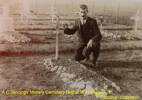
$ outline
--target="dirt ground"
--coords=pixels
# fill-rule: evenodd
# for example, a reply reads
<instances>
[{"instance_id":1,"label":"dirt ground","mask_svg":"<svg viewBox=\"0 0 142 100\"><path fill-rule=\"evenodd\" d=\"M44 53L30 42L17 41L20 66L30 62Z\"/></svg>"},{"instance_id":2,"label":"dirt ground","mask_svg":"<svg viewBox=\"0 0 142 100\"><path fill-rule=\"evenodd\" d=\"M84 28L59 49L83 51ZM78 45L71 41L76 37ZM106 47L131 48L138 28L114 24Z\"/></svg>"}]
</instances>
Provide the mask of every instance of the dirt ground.
<instances>
[{"instance_id":1,"label":"dirt ground","mask_svg":"<svg viewBox=\"0 0 142 100\"><path fill-rule=\"evenodd\" d=\"M1 90L49 90L60 89L62 88L60 84L62 84L62 82L56 78L56 79L54 78L55 76L47 70L45 68L43 64L43 59L47 58L47 56L22 56L20 57L2 57L0 61L1 65L0 64L1 75L0 77L2 81L0 82L0 86ZM5 95L3 93L0 97L1 100L50 100L50 97L52 96L42 95L30 95L26 96L20 95Z\"/></svg>"},{"instance_id":2,"label":"dirt ground","mask_svg":"<svg viewBox=\"0 0 142 100\"><path fill-rule=\"evenodd\" d=\"M62 90L64 86L63 85L63 81L57 78L57 76L53 73L46 69L44 64L44 59L46 59L52 57L47 54L43 55L32 55L22 56L24 55L18 56L1 56L0 61L0 90ZM119 85L122 90L123 91L117 95L129 95L138 96L142 97L142 70L141 66L142 62L103 62L99 61L99 65L102 69L101 73L106 77ZM94 100L93 98L89 97L85 97L82 95L9 95L1 94L0 96L0 100ZM61 59L68 59L73 58L72 54L66 54L61 56Z\"/></svg>"},{"instance_id":3,"label":"dirt ground","mask_svg":"<svg viewBox=\"0 0 142 100\"><path fill-rule=\"evenodd\" d=\"M44 59L51 58L55 55L49 55L49 51L52 53L54 52L54 47L52 43L54 43L53 38L49 37L45 38L45 36L41 37L41 36L34 37L33 42L35 42L40 43L38 42L42 41L46 42L44 43L32 45L32 43L26 45L14 44L6 44L6 46L2 46L5 44L1 44L1 51L12 51L17 52L18 50L19 54L17 55L13 54L9 54L1 55L0 62L0 90L63 90L64 88L64 82L60 79L59 79L55 73L51 73L51 71L47 70L45 65L44 64ZM101 70L101 74L110 80L114 82L120 87L122 91L119 93L114 93L114 95L118 95L125 96L129 95L132 96L138 96L142 97L142 69L141 64L142 66L141 49L141 45L140 41L134 41L130 44L129 40L127 44L127 42L118 43L116 46L116 43L110 42L107 43L102 45L103 48L108 49L101 55L99 61L98 65L100 66ZM95 100L93 99L95 98L86 96L80 95L12 95L0 94L0 100ZM73 54L68 52L67 53L63 52L69 49L74 48L73 46L74 44L71 45L72 41L70 43L70 40L68 44L68 42L61 45L60 50L63 54L60 55L62 63L64 64L66 60L70 59L73 60ZM125 49L131 49L134 51L126 51L122 52L120 48ZM21 51L25 52L23 51L30 52L25 55L20 55ZM116 50L120 49L120 51L113 51L113 48L118 49ZM34 51L33 55L29 55L29 54ZM45 52L46 53L36 54L40 52ZM71 70L76 71L75 67ZM135 62L131 62L132 58ZM138 48L138 50L137 51L134 49ZM50 40L48 41L43 41L45 40ZM120 56L116 56L116 54L118 55ZM67 39L70 38L69 36ZM108 61L111 60L113 61ZM126 61L128 62L123 62ZM73 64L75 63L70 63Z\"/></svg>"},{"instance_id":4,"label":"dirt ground","mask_svg":"<svg viewBox=\"0 0 142 100\"><path fill-rule=\"evenodd\" d=\"M46 16L44 16L45 20L41 17L40 19L36 20L29 20L31 21L30 25L21 25L21 22L15 24L17 29L15 30L31 39L30 43L23 43L25 44L17 43L10 43L6 41L2 41L0 45L0 56L1 54L0 61L0 100L94 100L93 96L75 95L22 95L14 94L16 95L8 94L2 94L2 90L20 90L18 91L27 90L65 90L64 82L55 74L48 70L44 64L45 59L53 57L55 55L49 55L49 53L53 53L55 48L55 40L56 34L52 30L47 30L52 27L47 20ZM141 32L130 35L134 32L122 31L118 32L112 31L108 31L103 33L102 31L104 39L102 44L102 48L105 52L101 56L98 64L100 68L100 73L108 79L114 82L121 88L122 92L115 92L114 95L128 96L140 96L142 99L142 57L141 51L142 47L141 42ZM60 64L66 65L67 60L73 60L73 54L68 54L63 52L74 50L76 43L76 36L67 36L63 34L63 30L60 30L59 40L60 44L59 48L64 54L60 55L61 60ZM74 72L78 72L74 65L74 68L69 68ZM66 66L67 69L71 65L73 66L75 63L70 62L70 65ZM80 77L86 76L89 74L85 74L82 72ZM11 55L6 52L14 53ZM129 62L134 59L135 62ZM22 54L24 52L26 52L26 55ZM20 21L17 18L16 21ZM104 84L101 81L100 84ZM104 59L107 61L102 61ZM130 61L128 62L123 62L125 61Z\"/></svg>"}]
</instances>

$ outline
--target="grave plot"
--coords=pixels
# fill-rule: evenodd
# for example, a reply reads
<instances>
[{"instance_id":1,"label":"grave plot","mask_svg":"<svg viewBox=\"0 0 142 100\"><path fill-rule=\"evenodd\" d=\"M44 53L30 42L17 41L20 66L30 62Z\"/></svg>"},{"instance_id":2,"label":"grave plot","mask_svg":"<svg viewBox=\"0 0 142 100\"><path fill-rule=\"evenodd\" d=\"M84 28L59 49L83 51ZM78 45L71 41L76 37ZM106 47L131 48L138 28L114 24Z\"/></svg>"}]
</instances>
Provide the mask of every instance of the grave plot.
<instances>
[{"instance_id":1,"label":"grave plot","mask_svg":"<svg viewBox=\"0 0 142 100\"><path fill-rule=\"evenodd\" d=\"M1 89L12 90L68 90L100 90L98 91L103 90L102 91L107 89L112 91L114 96L115 95L119 95L123 96L127 95L142 96L141 91L142 91L141 86L141 73L142 71L141 66L141 62L107 62L100 62L98 63L100 67L101 67L100 72L96 70L89 70L87 69L83 66L71 59L72 55L67 54L63 53L65 54L60 55L60 60L49 59L53 57L48 55L28 56L21 56L1 57L0 60L1 65L0 68L0 80L1 78L0 87ZM85 99L94 100L97 96L97 98L101 96L99 95L95 95L83 94L79 95L75 94L77 95L0 95L0 99L21 100L29 99L32 100L41 100L39 99L46 100L56 100L54 99L63 100L77 100L75 99L82 100L87 100ZM102 96L106 95L104 92Z\"/></svg>"}]
</instances>

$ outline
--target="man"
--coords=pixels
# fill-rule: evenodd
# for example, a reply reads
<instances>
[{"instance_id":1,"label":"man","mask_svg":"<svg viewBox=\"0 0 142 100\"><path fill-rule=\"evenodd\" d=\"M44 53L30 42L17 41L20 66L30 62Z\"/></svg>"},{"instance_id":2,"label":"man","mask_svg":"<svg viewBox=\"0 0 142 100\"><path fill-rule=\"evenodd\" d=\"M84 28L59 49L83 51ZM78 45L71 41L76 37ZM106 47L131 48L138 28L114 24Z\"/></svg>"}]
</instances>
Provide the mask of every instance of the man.
<instances>
[{"instance_id":1,"label":"man","mask_svg":"<svg viewBox=\"0 0 142 100\"><path fill-rule=\"evenodd\" d=\"M77 32L78 40L79 38L79 43L78 47L76 51L75 60L81 62L86 62L91 61L94 67L96 64L96 62L99 55L100 49L100 41L102 38L102 36L98 27L97 23L95 19L89 17L88 14L88 9L87 5L83 4L81 4L80 7L80 13L79 11L80 18L76 20L74 26L73 25L70 29L67 24L65 25L64 26L65 30L64 28L64 33L70 35L75 33L76 32ZM93 54L92 59L90 59L90 55Z\"/></svg>"}]
</instances>

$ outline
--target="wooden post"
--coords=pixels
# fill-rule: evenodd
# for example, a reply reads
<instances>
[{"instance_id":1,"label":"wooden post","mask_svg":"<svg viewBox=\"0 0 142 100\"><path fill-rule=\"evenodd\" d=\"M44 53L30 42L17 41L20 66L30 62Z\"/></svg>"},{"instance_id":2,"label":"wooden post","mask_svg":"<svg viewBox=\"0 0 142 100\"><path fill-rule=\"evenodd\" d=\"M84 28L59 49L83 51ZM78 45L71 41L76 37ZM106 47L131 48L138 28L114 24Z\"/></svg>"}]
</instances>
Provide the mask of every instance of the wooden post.
<instances>
[{"instance_id":1,"label":"wooden post","mask_svg":"<svg viewBox=\"0 0 142 100\"><path fill-rule=\"evenodd\" d=\"M55 59L58 60L59 58L59 17L56 12L56 8L55 10L54 5L52 5L51 8L51 18L52 24L55 24L54 22L56 21L55 34L56 32L56 41L55 44L56 42L55 47Z\"/></svg>"},{"instance_id":2,"label":"wooden post","mask_svg":"<svg viewBox=\"0 0 142 100\"><path fill-rule=\"evenodd\" d=\"M134 30L136 33L138 29L138 23L142 18L142 17L139 16L139 10L137 10L136 15L133 17L130 18L135 21Z\"/></svg>"},{"instance_id":3,"label":"wooden post","mask_svg":"<svg viewBox=\"0 0 142 100\"><path fill-rule=\"evenodd\" d=\"M100 29L102 32L103 28L104 16L100 16Z\"/></svg>"},{"instance_id":4,"label":"wooden post","mask_svg":"<svg viewBox=\"0 0 142 100\"><path fill-rule=\"evenodd\" d=\"M57 23L56 24L56 48L55 59L58 60L59 58L59 16L56 16Z\"/></svg>"}]
</instances>

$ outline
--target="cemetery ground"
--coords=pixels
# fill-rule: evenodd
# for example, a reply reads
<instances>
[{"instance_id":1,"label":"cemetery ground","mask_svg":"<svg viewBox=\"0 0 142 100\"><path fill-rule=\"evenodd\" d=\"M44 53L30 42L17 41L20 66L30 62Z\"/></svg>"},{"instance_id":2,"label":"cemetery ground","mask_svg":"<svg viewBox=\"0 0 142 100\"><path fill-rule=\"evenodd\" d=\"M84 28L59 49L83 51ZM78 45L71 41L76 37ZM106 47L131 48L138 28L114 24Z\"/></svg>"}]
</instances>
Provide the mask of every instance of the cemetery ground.
<instances>
[{"instance_id":1,"label":"cemetery ground","mask_svg":"<svg viewBox=\"0 0 142 100\"><path fill-rule=\"evenodd\" d=\"M8 44L10 43L1 44L1 48L0 69L0 89L3 90L61 90L65 89L65 82L59 78L59 77L56 73L49 71L44 63L45 58L46 59L52 58L56 55L54 54L55 44L54 37L42 36L36 36L32 35L31 37L33 41L30 43L14 43ZM101 54L99 59L98 64L101 68L100 72L102 76L103 76L117 84L121 88L121 92L117 91L111 87L108 87L108 89L113 90L113 95L130 96L138 96L142 97L142 85L141 87L142 81L142 73L141 75L142 70L141 65L142 65L141 54L141 41L128 41L122 42L102 42L102 47ZM94 100L94 96L74 95L17 95L9 95L1 94L0 97L1 100L54 100L58 99L59 100ZM68 66L77 66L71 68L72 71L77 73L77 71L81 67L75 64L73 58L75 44L73 41L61 42L60 40L60 57L59 64L68 68ZM100 86L104 83L98 80L99 79L92 78L93 81L100 82ZM85 77L83 71L80 77ZM71 61L70 64L66 62ZM47 40L44 43L43 40ZM72 88L67 87L71 90ZM71 37L67 37L67 39L69 38Z\"/></svg>"},{"instance_id":2,"label":"cemetery ground","mask_svg":"<svg viewBox=\"0 0 142 100\"><path fill-rule=\"evenodd\" d=\"M102 32L104 39L101 44L101 53L98 61L99 71L95 69L90 70L88 69L84 69L84 67L78 63L74 61L73 57L77 42L76 36L68 36L63 34L63 30L58 30L59 36L59 44L60 58L57 62L49 59L55 57L55 49L56 31L53 30L54 25L52 26L46 14L39 17L37 16L34 18L23 21L16 19L14 21L15 30L22 35L20 37L24 40L22 36L26 36L30 41L22 43L19 41L15 41L9 42L9 40L14 38L1 38L0 43L0 56L1 54L0 63L0 90L27 90L25 91L32 90L70 90L75 89L71 87L77 87L78 90L90 89L99 90L113 90L113 95L130 96L138 96L142 97L141 90L142 92L141 80L142 76L141 72L142 72L141 66L142 60L142 55L141 51L142 47L141 41L142 37L140 33L136 34L130 34L133 32L127 31L116 31L118 32L110 31ZM14 94L0 94L0 99L5 100L67 100L93 100L97 97L94 95L52 95L30 94L26 95ZM69 22L69 20L65 20L64 17L61 23L63 25L64 21ZM17 36L15 33L10 36ZM14 40L18 40L15 37ZM122 27L124 28L124 24Z\"/></svg>"},{"instance_id":3,"label":"cemetery ground","mask_svg":"<svg viewBox=\"0 0 142 100\"><path fill-rule=\"evenodd\" d=\"M114 32L110 31L102 32L103 36L105 37L102 42L101 53L98 62L99 69L90 68L90 69L74 61L73 56L73 52L76 46L76 37L67 36L63 35L63 31L58 29L60 27L55 26L58 25L62 28L64 23L68 23L72 24L72 21L74 21L74 17L69 19L69 16L60 16L60 23L57 22L50 19L48 14L38 14L31 12L26 2L23 2L21 14L8 14L9 8L5 7L3 16L1 16L0 27L1 25L0 42L0 100L95 100L99 100L100 95L74 94L76 95L56 95L51 94L49 95L36 92L37 93L28 93L24 95L21 91L30 91L35 90L39 91L50 90L71 90L75 89L80 90L99 90L97 91L109 90L113 93L108 95L118 96L137 96L142 97L142 79L141 81L142 75L141 73L142 71L141 67L142 63L142 46L141 41L142 37L141 32L137 34L132 34L128 30L132 28L126 25L110 24L113 26L106 25L106 29L113 29L117 30L118 26L121 31ZM56 31L54 34L53 29L56 29L59 34L59 41L60 59L56 61L57 60L50 59L55 57L55 43ZM107 95L105 92L103 96ZM134 30L138 32L138 29ZM122 31L125 29L126 31Z\"/></svg>"}]
</instances>

